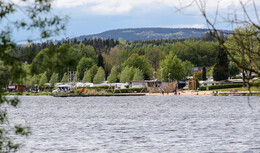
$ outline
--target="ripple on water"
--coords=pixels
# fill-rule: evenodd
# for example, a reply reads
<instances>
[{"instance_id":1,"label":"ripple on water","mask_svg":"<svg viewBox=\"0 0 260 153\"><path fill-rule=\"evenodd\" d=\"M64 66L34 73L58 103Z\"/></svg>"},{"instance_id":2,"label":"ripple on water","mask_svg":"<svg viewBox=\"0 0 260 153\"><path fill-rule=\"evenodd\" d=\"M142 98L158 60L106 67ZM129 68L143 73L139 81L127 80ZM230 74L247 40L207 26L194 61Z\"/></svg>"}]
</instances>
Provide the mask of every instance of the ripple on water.
<instances>
[{"instance_id":1,"label":"ripple on water","mask_svg":"<svg viewBox=\"0 0 260 153\"><path fill-rule=\"evenodd\" d=\"M253 108L253 110L248 106L247 97L230 97L182 96L167 96L127 97L115 97L57 98L45 96L35 97L28 97L24 96L20 98L22 102L18 109L9 109L9 113L11 122L22 123L30 126L33 133L28 137L21 140L25 146L18 152L125 152L260 152L259 143L260 145L260 104L259 97L250 97L250 103Z\"/></svg>"}]
</instances>

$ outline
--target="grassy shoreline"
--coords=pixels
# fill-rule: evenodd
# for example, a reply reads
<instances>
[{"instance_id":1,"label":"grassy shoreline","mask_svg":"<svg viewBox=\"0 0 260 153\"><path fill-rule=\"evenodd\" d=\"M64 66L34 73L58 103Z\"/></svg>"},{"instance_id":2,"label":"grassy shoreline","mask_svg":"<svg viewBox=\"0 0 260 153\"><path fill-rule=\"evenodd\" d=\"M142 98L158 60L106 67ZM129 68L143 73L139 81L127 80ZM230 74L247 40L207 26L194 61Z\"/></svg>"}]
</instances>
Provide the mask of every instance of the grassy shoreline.
<instances>
[{"instance_id":1,"label":"grassy shoreline","mask_svg":"<svg viewBox=\"0 0 260 153\"><path fill-rule=\"evenodd\" d=\"M205 91L200 91L199 90L198 95L202 95L221 96L226 96L228 92L229 93L234 93L229 91L235 90L237 92L233 92L244 96L245 96L249 95L248 91L248 90L249 89L241 87L243 88L235 88L217 89ZM5 95L15 95L34 96L51 96L55 94L56 95L64 95L68 93L61 93L43 92L34 93L30 92L5 92ZM97 90L90 90L93 92L87 93L83 93L79 92L69 93L71 95L76 95L74 96L81 95L95 95L110 94L114 94L110 92L108 92L104 93L104 90L101 92ZM260 96L260 92L259 88L254 87L252 88L251 89L252 95L250 96ZM197 95L196 92L188 90L184 90L182 91L184 92L180 91L181 95ZM160 93L155 93L151 94L147 93L146 95L148 96L157 95L163 95ZM219 94L212 94L213 90L216 93L217 90ZM168 95L174 95L173 93L169 93ZM116 93L119 94L121 93ZM168 94L163 94L166 95ZM137 93L139 93L138 91Z\"/></svg>"}]
</instances>

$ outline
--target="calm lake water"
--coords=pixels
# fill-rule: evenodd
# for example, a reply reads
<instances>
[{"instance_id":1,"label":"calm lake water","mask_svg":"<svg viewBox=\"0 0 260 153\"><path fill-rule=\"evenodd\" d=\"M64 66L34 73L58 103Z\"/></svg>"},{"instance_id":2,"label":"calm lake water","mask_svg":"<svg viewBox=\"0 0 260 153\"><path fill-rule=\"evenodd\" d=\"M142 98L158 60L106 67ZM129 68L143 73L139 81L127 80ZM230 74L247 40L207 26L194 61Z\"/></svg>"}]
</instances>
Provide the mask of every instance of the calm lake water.
<instances>
[{"instance_id":1,"label":"calm lake water","mask_svg":"<svg viewBox=\"0 0 260 153\"><path fill-rule=\"evenodd\" d=\"M93 152L103 153L112 152L127 152L131 153L144 152L233 152L260 152L260 97L250 97L249 101L251 106L249 106L247 97L240 97L236 96L232 97L194 96L157 96L135 97L90 97L68 98L58 98L47 96L32 97L22 96L20 98L22 102L18 109L9 109L9 114L10 122L20 123L31 127L32 133L29 137L20 139L17 141L23 141L24 146L18 151L22 153L36 152L34 153L45 152L84 152L82 153Z\"/></svg>"}]
</instances>

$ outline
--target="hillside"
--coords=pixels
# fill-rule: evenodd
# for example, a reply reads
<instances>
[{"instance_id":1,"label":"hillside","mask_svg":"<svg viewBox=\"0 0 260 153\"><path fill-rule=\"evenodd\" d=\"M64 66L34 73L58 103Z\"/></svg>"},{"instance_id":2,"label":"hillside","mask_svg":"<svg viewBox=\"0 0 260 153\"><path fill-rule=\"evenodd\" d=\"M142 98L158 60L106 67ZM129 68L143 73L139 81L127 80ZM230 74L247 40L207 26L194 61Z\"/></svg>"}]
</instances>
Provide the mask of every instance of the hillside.
<instances>
[{"instance_id":1,"label":"hillside","mask_svg":"<svg viewBox=\"0 0 260 153\"><path fill-rule=\"evenodd\" d=\"M127 29L119 29L106 31L98 34L88 35L83 35L76 38L81 41L85 39L98 38L105 39L112 38L116 40L127 40L131 41L138 40L144 40L163 39L186 38L191 36L198 37L199 37L205 34L208 30L209 29L203 29L185 28L131 28Z\"/></svg>"}]
</instances>

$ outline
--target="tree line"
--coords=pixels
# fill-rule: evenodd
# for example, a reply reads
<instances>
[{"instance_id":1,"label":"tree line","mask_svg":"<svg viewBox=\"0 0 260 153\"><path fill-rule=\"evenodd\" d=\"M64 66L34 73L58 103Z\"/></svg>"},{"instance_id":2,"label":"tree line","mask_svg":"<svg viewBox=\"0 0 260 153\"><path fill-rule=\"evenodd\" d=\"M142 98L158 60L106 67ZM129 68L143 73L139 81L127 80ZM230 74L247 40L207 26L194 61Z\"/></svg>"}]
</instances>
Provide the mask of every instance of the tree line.
<instances>
[{"instance_id":1,"label":"tree line","mask_svg":"<svg viewBox=\"0 0 260 153\"><path fill-rule=\"evenodd\" d=\"M164 81L183 80L188 76L193 76L193 67L212 67L211 74L215 80L223 80L217 76L223 76L223 72L227 73L224 78L231 76L229 74L235 75L240 72L236 65L228 59L227 55L223 55L219 43L210 38L208 34L200 38L192 38L168 40L160 40L138 41L131 42L127 41L116 41L112 39L103 40L101 39L92 39L80 41L76 39L64 41L58 43L48 42L40 44L33 44L25 46L20 46L11 51L18 57L22 57L22 66L26 73L25 77L23 77L23 84L30 86L38 85L43 87L46 82L52 85L57 82L68 82L68 71L77 71L77 75L72 79L75 81L100 83L106 80L111 83L118 82L128 82L132 80L136 80L159 79ZM228 69L226 70L216 67L222 64ZM227 37L227 43L231 43L232 37ZM203 39L207 38L207 41Z\"/></svg>"}]
</instances>

